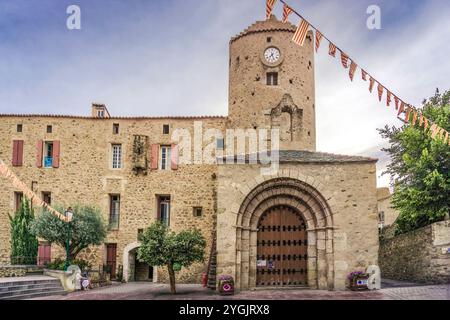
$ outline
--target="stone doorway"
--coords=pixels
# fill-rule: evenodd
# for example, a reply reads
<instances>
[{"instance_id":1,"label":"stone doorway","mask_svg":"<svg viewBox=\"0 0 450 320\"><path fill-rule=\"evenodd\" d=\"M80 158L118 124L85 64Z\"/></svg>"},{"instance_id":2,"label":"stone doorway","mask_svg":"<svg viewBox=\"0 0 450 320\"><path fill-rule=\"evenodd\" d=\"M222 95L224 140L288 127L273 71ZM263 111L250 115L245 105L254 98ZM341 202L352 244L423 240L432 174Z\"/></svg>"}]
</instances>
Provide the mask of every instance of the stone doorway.
<instances>
[{"instance_id":1,"label":"stone doorway","mask_svg":"<svg viewBox=\"0 0 450 320\"><path fill-rule=\"evenodd\" d=\"M305 221L298 211L288 207L282 206L278 206L266 211L261 217L258 225L257 246L257 276L256 285L259 287L268 287L307 286L307 249L308 243L307 238Z\"/></svg>"},{"instance_id":2,"label":"stone doorway","mask_svg":"<svg viewBox=\"0 0 450 320\"><path fill-rule=\"evenodd\" d=\"M137 251L141 244L142 243L136 242L131 244L130 244L124 249L123 258L123 277L126 282L134 282L138 281L157 282L157 268L141 262L137 258Z\"/></svg>"}]
</instances>

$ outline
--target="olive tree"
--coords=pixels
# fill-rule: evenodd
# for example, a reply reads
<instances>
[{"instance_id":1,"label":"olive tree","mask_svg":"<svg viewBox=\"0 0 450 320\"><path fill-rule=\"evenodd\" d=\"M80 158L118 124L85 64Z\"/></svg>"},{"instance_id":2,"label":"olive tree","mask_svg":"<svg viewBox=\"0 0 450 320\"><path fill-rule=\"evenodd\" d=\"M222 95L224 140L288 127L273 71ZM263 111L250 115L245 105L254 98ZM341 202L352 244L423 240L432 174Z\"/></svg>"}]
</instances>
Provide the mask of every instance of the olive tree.
<instances>
[{"instance_id":1,"label":"olive tree","mask_svg":"<svg viewBox=\"0 0 450 320\"><path fill-rule=\"evenodd\" d=\"M196 229L192 230L185 230L178 233L171 232L168 227L160 222L156 222L149 227L140 237L142 244L138 251L138 258L141 262L145 262L152 266L166 266L169 274L171 293L176 295L176 287L175 272L184 267L188 267L197 262L203 262L206 242L200 231Z\"/></svg>"},{"instance_id":2,"label":"olive tree","mask_svg":"<svg viewBox=\"0 0 450 320\"><path fill-rule=\"evenodd\" d=\"M91 245L99 245L103 243L107 235L107 227L99 209L89 206L73 206L73 220L68 224L49 212L45 210L37 217L32 227L32 229L35 235L52 243L56 243L63 248L66 248L68 237L69 239L69 250L71 261L75 260L76 256L84 249ZM56 206L56 209L60 212L64 212L64 208Z\"/></svg>"}]
</instances>

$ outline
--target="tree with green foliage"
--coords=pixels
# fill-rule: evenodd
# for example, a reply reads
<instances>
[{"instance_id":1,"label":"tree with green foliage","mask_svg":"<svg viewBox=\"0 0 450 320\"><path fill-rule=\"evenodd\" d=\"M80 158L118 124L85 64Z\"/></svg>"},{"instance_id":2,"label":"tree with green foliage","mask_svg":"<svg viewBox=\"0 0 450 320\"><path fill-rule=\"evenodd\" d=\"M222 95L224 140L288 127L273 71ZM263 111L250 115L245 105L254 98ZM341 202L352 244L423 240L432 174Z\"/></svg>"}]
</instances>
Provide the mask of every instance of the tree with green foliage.
<instances>
[{"instance_id":1,"label":"tree with green foliage","mask_svg":"<svg viewBox=\"0 0 450 320\"><path fill-rule=\"evenodd\" d=\"M390 175L394 189L393 202L393 207L399 211L399 217L396 222L396 234L402 234L448 218L450 210L450 145L441 138L432 139L429 130L425 131L418 121L414 126L406 124L400 128L386 126L385 128L379 130L383 138L388 139L390 143L390 147L383 149L390 155L392 162L388 165L386 173ZM450 90L442 94L437 90L434 96L424 101L422 111L424 116L445 130L450 131Z\"/></svg>"},{"instance_id":2,"label":"tree with green foliage","mask_svg":"<svg viewBox=\"0 0 450 320\"><path fill-rule=\"evenodd\" d=\"M30 202L24 197L17 211L14 216L9 215L11 231L11 264L22 264L33 265L37 264L38 240L31 230L31 226L34 221L34 211L30 204Z\"/></svg>"},{"instance_id":3,"label":"tree with green foliage","mask_svg":"<svg viewBox=\"0 0 450 320\"><path fill-rule=\"evenodd\" d=\"M139 261L147 263L152 266L166 266L169 274L171 290L172 294L176 294L176 290L175 271L179 271L182 267L189 267L195 262L203 262L206 242L200 231L196 229L192 230L185 230L178 233L171 232L167 226L160 222L156 222L149 227L140 237L142 244L138 251L138 257Z\"/></svg>"},{"instance_id":4,"label":"tree with green foliage","mask_svg":"<svg viewBox=\"0 0 450 320\"><path fill-rule=\"evenodd\" d=\"M69 235L70 235L69 244L69 249L71 261L76 260L77 255L84 249L91 245L99 245L103 243L107 235L107 226L99 209L89 206L78 206L73 206L73 218L68 227L68 224L49 212L45 210L37 217L35 222L32 227L34 234L52 243L55 243L65 249ZM61 206L57 206L55 209L60 212L66 211ZM70 227L70 234L67 228Z\"/></svg>"}]
</instances>

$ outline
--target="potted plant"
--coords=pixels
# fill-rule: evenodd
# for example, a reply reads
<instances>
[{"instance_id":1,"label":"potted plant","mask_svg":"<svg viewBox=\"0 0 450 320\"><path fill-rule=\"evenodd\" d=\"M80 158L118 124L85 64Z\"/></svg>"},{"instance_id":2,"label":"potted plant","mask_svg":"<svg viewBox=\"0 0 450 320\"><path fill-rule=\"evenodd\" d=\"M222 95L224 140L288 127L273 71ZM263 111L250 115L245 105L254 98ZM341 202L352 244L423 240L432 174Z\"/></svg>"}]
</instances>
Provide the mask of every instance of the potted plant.
<instances>
[{"instance_id":1,"label":"potted plant","mask_svg":"<svg viewBox=\"0 0 450 320\"><path fill-rule=\"evenodd\" d=\"M235 291L234 284L234 280L232 276L228 275L223 275L219 276L219 291L220 295L234 295Z\"/></svg>"},{"instance_id":2,"label":"potted plant","mask_svg":"<svg viewBox=\"0 0 450 320\"><path fill-rule=\"evenodd\" d=\"M361 291L368 290L368 282L370 275L364 272L360 271L355 271L351 273L347 276L349 283L349 289L353 291Z\"/></svg>"}]
</instances>

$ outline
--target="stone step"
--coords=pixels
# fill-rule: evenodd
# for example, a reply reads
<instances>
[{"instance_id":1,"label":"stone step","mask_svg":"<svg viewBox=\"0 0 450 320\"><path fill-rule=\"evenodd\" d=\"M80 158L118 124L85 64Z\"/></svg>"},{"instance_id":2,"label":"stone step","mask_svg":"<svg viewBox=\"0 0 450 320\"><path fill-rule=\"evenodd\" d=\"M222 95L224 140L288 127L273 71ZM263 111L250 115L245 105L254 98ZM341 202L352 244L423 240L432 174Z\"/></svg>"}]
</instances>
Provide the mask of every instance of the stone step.
<instances>
[{"instance_id":1,"label":"stone step","mask_svg":"<svg viewBox=\"0 0 450 320\"><path fill-rule=\"evenodd\" d=\"M55 292L64 291L60 284L59 286L45 286L37 288L25 289L21 289L4 292L0 292L0 300L3 299L7 299L11 297L26 296L32 294L45 294L49 292Z\"/></svg>"},{"instance_id":2,"label":"stone step","mask_svg":"<svg viewBox=\"0 0 450 320\"><path fill-rule=\"evenodd\" d=\"M68 293L61 289L59 290L49 291L45 292L35 293L23 294L14 296L4 297L5 298L0 297L0 300L22 300L35 298L51 296L58 296L65 295Z\"/></svg>"},{"instance_id":3,"label":"stone step","mask_svg":"<svg viewBox=\"0 0 450 320\"><path fill-rule=\"evenodd\" d=\"M56 279L51 279L53 280L30 280L18 281L4 282L0 282L0 288L13 286L24 285L43 284L49 284L56 283L60 283L60 281Z\"/></svg>"},{"instance_id":4,"label":"stone step","mask_svg":"<svg viewBox=\"0 0 450 320\"><path fill-rule=\"evenodd\" d=\"M46 283L29 284L25 284L9 286L0 287L0 295L5 292L15 291L22 290L33 289L51 287L56 286L60 286L59 280L58 282Z\"/></svg>"}]
</instances>

